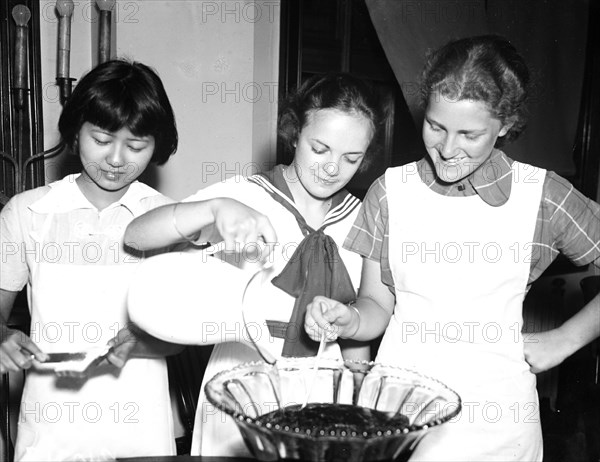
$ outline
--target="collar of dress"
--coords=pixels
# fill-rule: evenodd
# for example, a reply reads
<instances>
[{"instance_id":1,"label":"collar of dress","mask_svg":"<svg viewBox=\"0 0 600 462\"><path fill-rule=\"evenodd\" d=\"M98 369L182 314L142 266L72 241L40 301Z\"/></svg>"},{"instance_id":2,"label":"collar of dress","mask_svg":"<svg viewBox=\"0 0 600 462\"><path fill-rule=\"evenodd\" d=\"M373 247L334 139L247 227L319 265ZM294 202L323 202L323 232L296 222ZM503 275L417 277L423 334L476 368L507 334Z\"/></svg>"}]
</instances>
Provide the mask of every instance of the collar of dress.
<instances>
[{"instance_id":1,"label":"collar of dress","mask_svg":"<svg viewBox=\"0 0 600 462\"><path fill-rule=\"evenodd\" d=\"M445 183L438 178L428 156L417 162L417 167L421 180L432 190L437 193L448 196L467 196L478 195L483 201L492 206L496 207L504 205L509 200L512 184L512 165L514 161L505 155L502 151L494 149L489 158L467 177L455 183Z\"/></svg>"},{"instance_id":2,"label":"collar of dress","mask_svg":"<svg viewBox=\"0 0 600 462\"><path fill-rule=\"evenodd\" d=\"M50 188L49 192L37 201L30 205L30 209L37 213L66 213L78 209L95 209L78 187L76 181L80 174L72 174L48 185ZM121 206L127 208L135 217L145 211L139 210L140 206L139 204L142 199L159 194L154 189L138 181L134 181L120 200L115 202L102 211Z\"/></svg>"},{"instance_id":3,"label":"collar of dress","mask_svg":"<svg viewBox=\"0 0 600 462\"><path fill-rule=\"evenodd\" d=\"M314 230L308 225L298 210L294 202L293 197L284 178L285 172L285 165L277 165L271 170L267 172L250 176L248 180L260 186L268 192L274 200L278 202L294 215L305 236ZM360 205L360 200L354 196L345 189L342 189L332 196L332 204L320 229L322 229L341 220L351 213L354 209Z\"/></svg>"}]
</instances>

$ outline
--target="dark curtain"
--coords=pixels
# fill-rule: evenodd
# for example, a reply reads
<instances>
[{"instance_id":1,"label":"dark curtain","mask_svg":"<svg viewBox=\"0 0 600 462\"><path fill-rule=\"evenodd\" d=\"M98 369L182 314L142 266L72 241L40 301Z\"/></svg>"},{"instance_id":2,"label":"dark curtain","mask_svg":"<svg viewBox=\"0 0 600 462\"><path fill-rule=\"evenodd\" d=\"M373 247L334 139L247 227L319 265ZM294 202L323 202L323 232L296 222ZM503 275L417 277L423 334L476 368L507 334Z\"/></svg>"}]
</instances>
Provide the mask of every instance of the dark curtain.
<instances>
[{"instance_id":1,"label":"dark curtain","mask_svg":"<svg viewBox=\"0 0 600 462\"><path fill-rule=\"evenodd\" d=\"M422 110L418 104L418 85L420 73L427 51L436 48L453 39L474 35L493 33L505 36L516 46L528 63L532 76L532 92L529 107L530 114L528 128L519 140L505 148L508 155L518 160L539 166L569 177L575 174L573 151L581 98L589 7L588 0L532 0L528 1L510 0L366 0L370 15L391 66L398 80L417 126L422 125Z\"/></svg>"}]
</instances>

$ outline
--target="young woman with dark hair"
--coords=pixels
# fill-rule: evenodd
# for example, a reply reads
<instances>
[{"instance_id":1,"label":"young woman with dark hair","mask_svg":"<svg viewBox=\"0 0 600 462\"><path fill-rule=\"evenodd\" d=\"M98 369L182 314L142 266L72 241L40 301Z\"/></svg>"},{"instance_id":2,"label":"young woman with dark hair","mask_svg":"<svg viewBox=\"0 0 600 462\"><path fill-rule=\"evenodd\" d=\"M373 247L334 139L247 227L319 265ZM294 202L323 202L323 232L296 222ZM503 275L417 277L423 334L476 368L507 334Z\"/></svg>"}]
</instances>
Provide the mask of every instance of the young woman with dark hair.
<instances>
[{"instance_id":1,"label":"young woman with dark hair","mask_svg":"<svg viewBox=\"0 0 600 462\"><path fill-rule=\"evenodd\" d=\"M142 255L122 242L125 227L135 216L172 201L136 180L151 162L163 164L177 149L177 130L172 109L160 79L154 71L141 63L113 60L99 65L82 78L64 107L59 123L60 135L82 162L81 173L17 195L9 201L0 214L0 240L2 252L0 287L0 372L28 370L22 398L15 453L16 461L101 460L136 456L173 455L175 450L165 355L178 351L180 347L157 340L133 328L126 313L127 281ZM87 371L80 371L75 363L57 376L48 365L49 353L90 352L110 347L106 359ZM31 322L30 336L6 327L17 293L27 284Z\"/></svg>"},{"instance_id":2,"label":"young woman with dark hair","mask_svg":"<svg viewBox=\"0 0 600 462\"><path fill-rule=\"evenodd\" d=\"M125 127L134 135L139 136L152 135L154 139L154 149L150 161L158 165L163 165L177 149L178 137L174 113L160 77L150 67L138 62L129 62L121 60L114 60L99 65L81 79L61 114L58 125L62 140L77 154L77 143L81 127L87 122L109 132L115 132Z\"/></svg>"}]
</instances>

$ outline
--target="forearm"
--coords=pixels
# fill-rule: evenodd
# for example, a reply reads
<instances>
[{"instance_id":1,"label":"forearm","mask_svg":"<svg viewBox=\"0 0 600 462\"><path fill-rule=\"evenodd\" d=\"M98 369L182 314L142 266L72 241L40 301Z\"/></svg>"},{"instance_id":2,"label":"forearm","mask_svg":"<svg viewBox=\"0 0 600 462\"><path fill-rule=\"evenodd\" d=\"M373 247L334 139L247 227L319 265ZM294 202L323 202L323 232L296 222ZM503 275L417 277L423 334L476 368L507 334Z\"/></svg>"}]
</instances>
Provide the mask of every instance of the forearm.
<instances>
[{"instance_id":1,"label":"forearm","mask_svg":"<svg viewBox=\"0 0 600 462\"><path fill-rule=\"evenodd\" d=\"M600 335L600 295L598 295L576 314L559 327L551 330L532 334L526 337L524 345L524 355L526 360L530 365L532 372L537 373L550 369L560 364L570 356Z\"/></svg>"},{"instance_id":2,"label":"forearm","mask_svg":"<svg viewBox=\"0 0 600 462\"><path fill-rule=\"evenodd\" d=\"M560 335L564 338L567 345L567 355L569 356L600 336L600 293L586 305L577 313L564 323L557 329Z\"/></svg>"},{"instance_id":3,"label":"forearm","mask_svg":"<svg viewBox=\"0 0 600 462\"><path fill-rule=\"evenodd\" d=\"M16 371L31 368L32 360L31 355L33 354L38 361L44 361L47 357L27 335L20 331L9 328L8 324L8 320L18 292L0 289L0 373L4 373L8 371Z\"/></svg>"},{"instance_id":4,"label":"forearm","mask_svg":"<svg viewBox=\"0 0 600 462\"><path fill-rule=\"evenodd\" d=\"M14 302L19 292L11 291L0 289L0 343L3 343L8 337L10 331L12 331L8 326L8 320L12 311L14 304Z\"/></svg>"},{"instance_id":5,"label":"forearm","mask_svg":"<svg viewBox=\"0 0 600 462\"><path fill-rule=\"evenodd\" d=\"M2 317L0 314L0 344L4 343L12 331L12 330L8 328L8 326L6 322Z\"/></svg>"},{"instance_id":6,"label":"forearm","mask_svg":"<svg viewBox=\"0 0 600 462\"><path fill-rule=\"evenodd\" d=\"M139 250L147 250L164 247L184 241L188 238L197 237L200 232L214 223L214 207L218 206L219 198L206 201L194 202L186 202L162 206L152 210L134 219L127 227L124 240L127 245ZM210 241L213 236L206 236L206 241Z\"/></svg>"},{"instance_id":7,"label":"forearm","mask_svg":"<svg viewBox=\"0 0 600 462\"><path fill-rule=\"evenodd\" d=\"M176 354L183 350L184 346L177 344L165 342L137 329L135 330L136 344L132 353L132 357L143 358L155 358L168 356Z\"/></svg>"},{"instance_id":8,"label":"forearm","mask_svg":"<svg viewBox=\"0 0 600 462\"><path fill-rule=\"evenodd\" d=\"M0 311L0 343L4 342L8 336L9 329L7 324L7 320L6 320L4 315Z\"/></svg>"},{"instance_id":9,"label":"forearm","mask_svg":"<svg viewBox=\"0 0 600 462\"><path fill-rule=\"evenodd\" d=\"M381 280L381 267L378 261L371 260L364 258L363 265L360 288L355 306L360 314L360 323L352 338L356 340L372 340L382 335L386 329L394 309L395 303L395 296Z\"/></svg>"},{"instance_id":10,"label":"forearm","mask_svg":"<svg viewBox=\"0 0 600 462\"><path fill-rule=\"evenodd\" d=\"M130 358L159 358L175 354L182 350L183 346L158 339L152 336L138 327L137 325L131 323L119 331L116 337L112 339L109 343L113 348L112 357L120 358L115 363L122 365Z\"/></svg>"},{"instance_id":11,"label":"forearm","mask_svg":"<svg viewBox=\"0 0 600 462\"><path fill-rule=\"evenodd\" d=\"M370 341L382 335L385 331L389 322L391 315L390 311L387 310L371 297L363 295L359 297L354 305L360 314L357 320L358 326L354 335L352 335L352 339L360 341Z\"/></svg>"},{"instance_id":12,"label":"forearm","mask_svg":"<svg viewBox=\"0 0 600 462\"><path fill-rule=\"evenodd\" d=\"M13 308L18 292L2 289L0 289L0 321L6 323L8 320Z\"/></svg>"},{"instance_id":13,"label":"forearm","mask_svg":"<svg viewBox=\"0 0 600 462\"><path fill-rule=\"evenodd\" d=\"M371 359L370 349L370 345L368 342L364 342L356 341L351 339L347 339L339 338L338 340L341 350L342 356L344 360L367 361Z\"/></svg>"},{"instance_id":14,"label":"forearm","mask_svg":"<svg viewBox=\"0 0 600 462\"><path fill-rule=\"evenodd\" d=\"M7 355L9 350L13 349L17 351L24 350L27 354L31 353L35 354L40 351L37 347L25 333L20 330L9 327L8 322L18 292L4 290L0 288L0 348L2 351L0 355Z\"/></svg>"}]
</instances>

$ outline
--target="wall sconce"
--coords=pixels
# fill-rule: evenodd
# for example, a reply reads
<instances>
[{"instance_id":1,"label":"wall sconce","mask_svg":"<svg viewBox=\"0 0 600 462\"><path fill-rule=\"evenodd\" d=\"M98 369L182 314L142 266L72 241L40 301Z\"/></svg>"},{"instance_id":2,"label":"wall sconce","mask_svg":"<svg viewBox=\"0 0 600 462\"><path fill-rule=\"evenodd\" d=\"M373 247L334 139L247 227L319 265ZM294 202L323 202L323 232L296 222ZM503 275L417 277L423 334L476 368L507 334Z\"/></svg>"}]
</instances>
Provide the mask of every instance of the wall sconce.
<instances>
[{"instance_id":1,"label":"wall sconce","mask_svg":"<svg viewBox=\"0 0 600 462\"><path fill-rule=\"evenodd\" d=\"M115 5L115 0L96 0L96 4L100 10L99 27L99 31L98 64L105 62L111 59L111 35L112 15L112 11Z\"/></svg>"},{"instance_id":2,"label":"wall sconce","mask_svg":"<svg viewBox=\"0 0 600 462\"><path fill-rule=\"evenodd\" d=\"M23 109L26 101L25 95L28 90L27 68L28 30L28 23L31 17L31 13L28 7L19 3L12 10L12 15L16 25L15 50L14 82L13 86L16 96L15 104L17 109Z\"/></svg>"},{"instance_id":3,"label":"wall sconce","mask_svg":"<svg viewBox=\"0 0 600 462\"><path fill-rule=\"evenodd\" d=\"M14 194L27 190L28 182L28 174L30 179L29 184L35 186L33 164L37 161L42 161L63 151L64 145L61 141L54 147L49 150L32 154L33 145L30 137L32 129L32 124L36 124L36 119L30 121L30 106L35 107L29 97L29 84L28 51L29 47L28 38L29 33L27 24L31 18L31 13L28 7L18 3L12 10L12 15L16 23L14 71L13 86L14 93L15 125L15 141L12 156L1 153L2 160L11 164L14 170ZM59 76L69 84L64 86L70 88L71 79L68 77L69 69L70 29L70 18L67 14L72 15L72 0L64 0L58 9L59 13L65 11L67 28L63 20L62 34L59 38ZM59 21L59 30L61 26Z\"/></svg>"},{"instance_id":4,"label":"wall sconce","mask_svg":"<svg viewBox=\"0 0 600 462\"><path fill-rule=\"evenodd\" d=\"M70 55L71 33L71 20L74 8L74 4L72 0L57 0L56 5L56 11L59 17L58 28L57 65L57 75L56 80L60 90L60 101L62 106L70 96L72 89L72 82L76 79L70 78Z\"/></svg>"}]
</instances>

